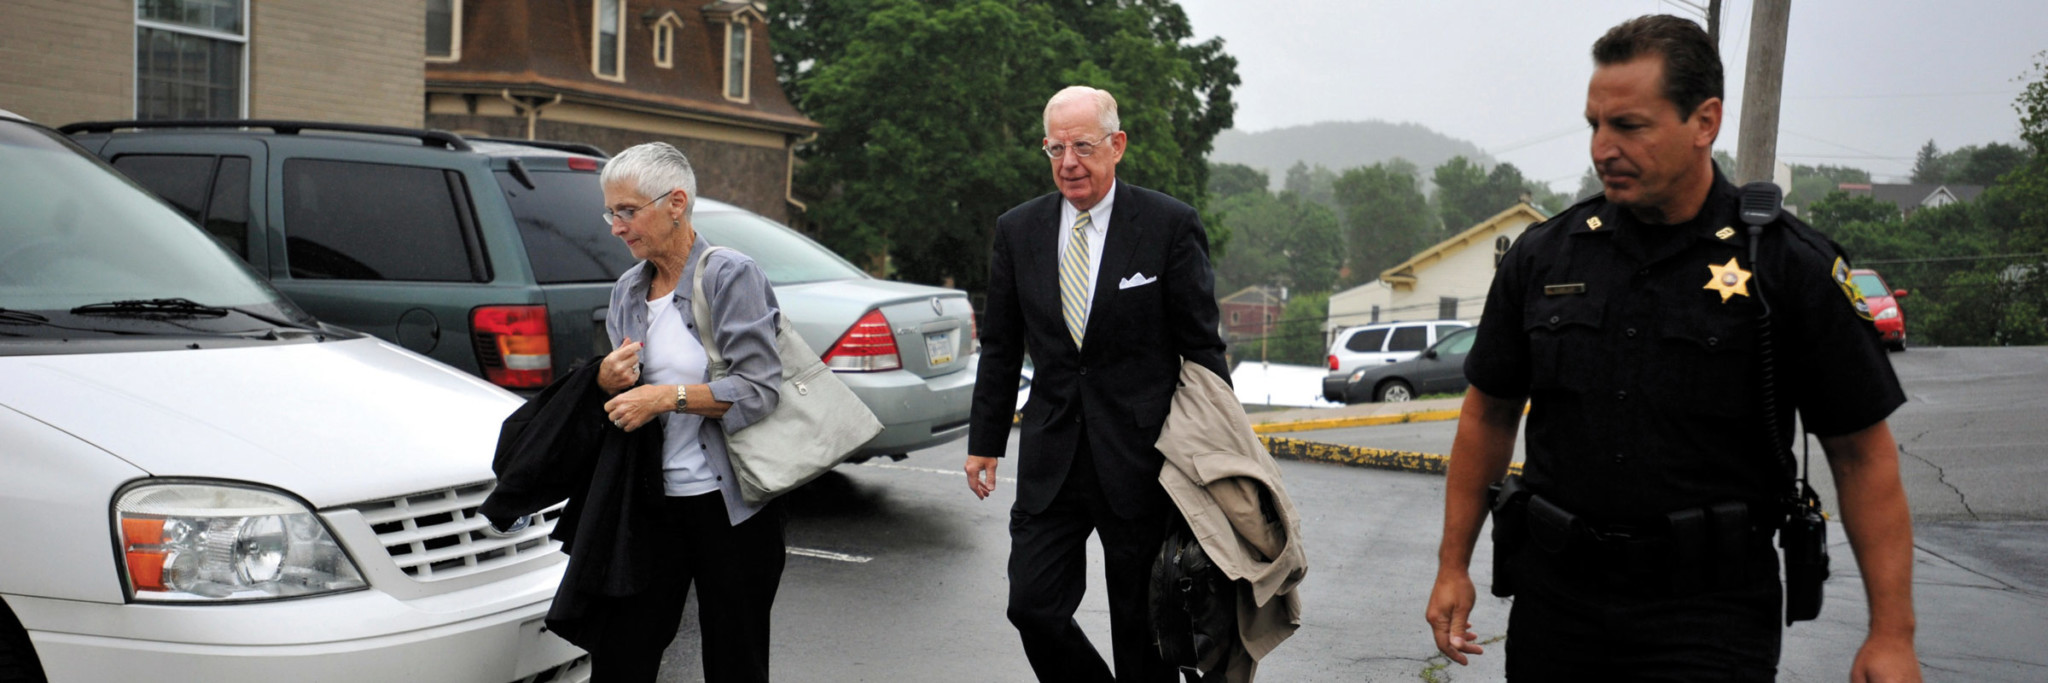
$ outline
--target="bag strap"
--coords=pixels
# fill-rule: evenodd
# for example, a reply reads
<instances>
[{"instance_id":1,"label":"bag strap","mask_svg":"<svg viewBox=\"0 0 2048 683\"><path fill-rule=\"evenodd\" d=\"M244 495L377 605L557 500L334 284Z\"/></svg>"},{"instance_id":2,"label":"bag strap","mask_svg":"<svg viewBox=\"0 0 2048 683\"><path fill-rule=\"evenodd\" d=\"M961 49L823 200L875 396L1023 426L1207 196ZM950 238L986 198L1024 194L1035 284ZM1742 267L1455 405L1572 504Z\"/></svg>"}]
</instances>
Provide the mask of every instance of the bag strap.
<instances>
[{"instance_id":1,"label":"bag strap","mask_svg":"<svg viewBox=\"0 0 2048 683\"><path fill-rule=\"evenodd\" d=\"M713 338L710 305L705 294L703 279L709 257L713 253L726 248L717 246L710 246L697 256L692 278L691 308L700 342L708 358L707 367L713 380L724 378L728 367Z\"/></svg>"}]
</instances>

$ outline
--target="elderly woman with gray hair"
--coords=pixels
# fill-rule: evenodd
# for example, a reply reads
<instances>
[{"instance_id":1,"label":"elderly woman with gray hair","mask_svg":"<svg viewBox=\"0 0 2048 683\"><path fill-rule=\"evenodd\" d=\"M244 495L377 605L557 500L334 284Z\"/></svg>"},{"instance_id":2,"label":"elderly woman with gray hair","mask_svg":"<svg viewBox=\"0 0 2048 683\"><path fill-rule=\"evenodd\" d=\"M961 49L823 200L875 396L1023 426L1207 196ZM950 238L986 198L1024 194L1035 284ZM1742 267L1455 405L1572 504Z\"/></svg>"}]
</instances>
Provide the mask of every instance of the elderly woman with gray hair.
<instances>
[{"instance_id":1,"label":"elderly woman with gray hair","mask_svg":"<svg viewBox=\"0 0 2048 683\"><path fill-rule=\"evenodd\" d=\"M727 453L726 437L770 414L777 404L781 365L776 349L778 305L764 274L751 258L726 248L699 260L709 246L690 223L697 185L689 160L674 146L656 142L631 147L610 160L600 176L607 224L641 262L624 272L613 288L606 325L613 351L601 361L597 383L614 396L604 405L608 418L621 429L659 428L663 436L660 538L631 538L629 542L659 544L659 581L650 594L617 607L592 653L595 678L601 681L654 681L666 646L674 639L690 586L697 585L705 681L712 683L768 680L770 615L784 565L784 514L776 501L754 506L743 499ZM712 329L701 335L692 313L692 283L700 266ZM710 381L707 354L699 338L709 338L729 363L729 376Z\"/></svg>"}]
</instances>

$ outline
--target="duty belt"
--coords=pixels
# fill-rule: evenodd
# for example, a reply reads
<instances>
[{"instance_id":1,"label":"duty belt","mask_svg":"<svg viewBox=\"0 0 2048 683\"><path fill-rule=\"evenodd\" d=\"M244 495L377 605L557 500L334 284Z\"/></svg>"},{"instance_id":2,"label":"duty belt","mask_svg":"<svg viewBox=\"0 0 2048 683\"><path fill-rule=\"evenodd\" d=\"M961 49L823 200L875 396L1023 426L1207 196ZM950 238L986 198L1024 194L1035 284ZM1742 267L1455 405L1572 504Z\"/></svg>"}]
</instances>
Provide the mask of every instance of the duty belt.
<instances>
[{"instance_id":1,"label":"duty belt","mask_svg":"<svg viewBox=\"0 0 2048 683\"><path fill-rule=\"evenodd\" d=\"M1630 583L1641 592L1686 595L1738 584L1752 575L1752 554L1769 551L1768 539L1783 519L1773 506L1761 506L1738 500L1680 510L1633 524L1594 523L1515 483L1510 500L1495 500L1496 529L1506 531L1520 530L1521 539L1497 539L1496 552L1512 552L1525 545L1549 557L1541 564L1592 570L1593 574Z\"/></svg>"}]
</instances>

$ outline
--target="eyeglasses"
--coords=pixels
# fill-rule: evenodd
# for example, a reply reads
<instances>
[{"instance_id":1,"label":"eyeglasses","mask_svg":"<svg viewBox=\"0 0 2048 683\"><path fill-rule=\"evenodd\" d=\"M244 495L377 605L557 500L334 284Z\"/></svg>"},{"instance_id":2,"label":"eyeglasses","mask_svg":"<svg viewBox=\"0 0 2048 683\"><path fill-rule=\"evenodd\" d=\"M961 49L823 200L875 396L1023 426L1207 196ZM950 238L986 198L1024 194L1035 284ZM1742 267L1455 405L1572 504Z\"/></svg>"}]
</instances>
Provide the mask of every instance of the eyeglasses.
<instances>
[{"instance_id":1,"label":"eyeglasses","mask_svg":"<svg viewBox=\"0 0 2048 683\"><path fill-rule=\"evenodd\" d=\"M1096 142L1077 141L1069 145L1065 143L1054 143L1041 147L1047 156L1054 159L1059 159L1067 152L1070 147L1077 156L1084 158L1092 156L1099 148L1108 146L1107 141L1117 133L1113 131L1106 134Z\"/></svg>"},{"instance_id":2,"label":"eyeglasses","mask_svg":"<svg viewBox=\"0 0 2048 683\"><path fill-rule=\"evenodd\" d=\"M673 191L666 193L637 207L614 210L608 209L602 212L602 217L608 229L616 222L623 223L632 221L637 212L665 199L672 195Z\"/></svg>"}]
</instances>

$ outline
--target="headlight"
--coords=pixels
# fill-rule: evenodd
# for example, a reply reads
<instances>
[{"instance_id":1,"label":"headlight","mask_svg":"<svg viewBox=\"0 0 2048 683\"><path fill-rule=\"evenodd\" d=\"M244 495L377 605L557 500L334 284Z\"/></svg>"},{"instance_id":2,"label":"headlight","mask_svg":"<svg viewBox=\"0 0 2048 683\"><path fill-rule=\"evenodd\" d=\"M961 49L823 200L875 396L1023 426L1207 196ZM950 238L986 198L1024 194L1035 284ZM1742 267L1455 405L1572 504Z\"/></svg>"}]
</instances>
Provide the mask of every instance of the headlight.
<instances>
[{"instance_id":1,"label":"headlight","mask_svg":"<svg viewBox=\"0 0 2048 683\"><path fill-rule=\"evenodd\" d=\"M157 602L245 601L295 597L359 589L366 585L356 567L315 514L302 503L279 492L239 485L182 482L144 484L127 489L116 500L117 544L122 550L124 583L135 600Z\"/></svg>"},{"instance_id":2,"label":"headlight","mask_svg":"<svg viewBox=\"0 0 2048 683\"><path fill-rule=\"evenodd\" d=\"M1898 318L1900 314L1898 307L1892 307L1880 312L1875 315L1875 319L1880 320L1886 320Z\"/></svg>"}]
</instances>

